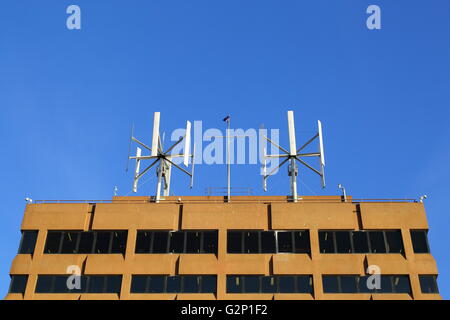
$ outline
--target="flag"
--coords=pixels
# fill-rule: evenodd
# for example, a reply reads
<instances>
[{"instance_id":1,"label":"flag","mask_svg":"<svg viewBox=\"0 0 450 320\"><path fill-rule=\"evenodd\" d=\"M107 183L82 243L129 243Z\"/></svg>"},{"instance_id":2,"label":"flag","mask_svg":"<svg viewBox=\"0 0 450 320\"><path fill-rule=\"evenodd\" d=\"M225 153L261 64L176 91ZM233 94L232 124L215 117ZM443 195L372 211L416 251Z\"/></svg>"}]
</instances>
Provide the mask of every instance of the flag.
<instances>
[{"instance_id":1,"label":"flag","mask_svg":"<svg viewBox=\"0 0 450 320\"><path fill-rule=\"evenodd\" d=\"M230 120L230 116L228 114L223 120L224 122L228 122Z\"/></svg>"}]
</instances>

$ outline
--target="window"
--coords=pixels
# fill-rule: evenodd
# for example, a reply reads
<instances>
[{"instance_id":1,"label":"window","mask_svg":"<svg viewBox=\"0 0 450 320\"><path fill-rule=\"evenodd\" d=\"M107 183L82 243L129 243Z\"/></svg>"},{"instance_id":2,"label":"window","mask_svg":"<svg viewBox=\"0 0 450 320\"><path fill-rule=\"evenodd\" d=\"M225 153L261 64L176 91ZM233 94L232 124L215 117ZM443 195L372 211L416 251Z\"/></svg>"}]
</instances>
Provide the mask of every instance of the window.
<instances>
[{"instance_id":1,"label":"window","mask_svg":"<svg viewBox=\"0 0 450 320\"><path fill-rule=\"evenodd\" d=\"M62 232L56 231L49 231L47 235L46 243L44 251L46 253L54 254L55 253L59 253L60 251L60 247L62 236Z\"/></svg>"},{"instance_id":2,"label":"window","mask_svg":"<svg viewBox=\"0 0 450 320\"><path fill-rule=\"evenodd\" d=\"M339 253L352 253L352 249L350 237L350 232L346 231L337 231L335 232L336 242L336 252Z\"/></svg>"},{"instance_id":3,"label":"window","mask_svg":"<svg viewBox=\"0 0 450 320\"><path fill-rule=\"evenodd\" d=\"M61 253L65 253L70 254L77 253L76 247L78 243L79 232L64 232L63 235L62 240L62 244Z\"/></svg>"},{"instance_id":4,"label":"window","mask_svg":"<svg viewBox=\"0 0 450 320\"><path fill-rule=\"evenodd\" d=\"M388 252L391 253L403 253L404 249L403 248L403 244L401 232L400 230L396 230L392 231L385 231L386 238L388 247Z\"/></svg>"},{"instance_id":5,"label":"window","mask_svg":"<svg viewBox=\"0 0 450 320\"><path fill-rule=\"evenodd\" d=\"M411 238L413 246L414 252L417 253L428 253L430 252L428 242L427 235L427 231L425 230L411 230Z\"/></svg>"},{"instance_id":6,"label":"window","mask_svg":"<svg viewBox=\"0 0 450 320\"><path fill-rule=\"evenodd\" d=\"M261 291L264 293L275 293L277 292L277 288L276 277L274 276L266 276L261 278Z\"/></svg>"},{"instance_id":7,"label":"window","mask_svg":"<svg viewBox=\"0 0 450 320\"><path fill-rule=\"evenodd\" d=\"M81 232L80 237L79 245L78 249L78 253L83 254L89 254L93 252L94 234L94 232Z\"/></svg>"},{"instance_id":8,"label":"window","mask_svg":"<svg viewBox=\"0 0 450 320\"><path fill-rule=\"evenodd\" d=\"M288 231L279 231L278 233L277 231L278 243L278 252L281 253L288 253L293 252L293 241L292 232Z\"/></svg>"},{"instance_id":9,"label":"window","mask_svg":"<svg viewBox=\"0 0 450 320\"><path fill-rule=\"evenodd\" d=\"M148 276L140 275L135 275L132 277L131 284L131 293L145 293L147 290L147 284Z\"/></svg>"},{"instance_id":10,"label":"window","mask_svg":"<svg viewBox=\"0 0 450 320\"><path fill-rule=\"evenodd\" d=\"M296 288L295 277L293 276L280 276L279 279L279 292L282 293L294 293L296 292Z\"/></svg>"},{"instance_id":11,"label":"window","mask_svg":"<svg viewBox=\"0 0 450 320\"><path fill-rule=\"evenodd\" d=\"M435 275L419 275L419 279L421 288L421 292L425 294L438 294L439 292L437 284L437 276Z\"/></svg>"},{"instance_id":12,"label":"window","mask_svg":"<svg viewBox=\"0 0 450 320\"><path fill-rule=\"evenodd\" d=\"M354 249L354 253L366 253L370 252L369 250L368 237L368 233L363 231L354 231L351 233L353 242Z\"/></svg>"},{"instance_id":13,"label":"window","mask_svg":"<svg viewBox=\"0 0 450 320\"><path fill-rule=\"evenodd\" d=\"M310 240L309 231L307 230L301 230L299 231L294 231L295 253L310 253Z\"/></svg>"},{"instance_id":14,"label":"window","mask_svg":"<svg viewBox=\"0 0 450 320\"><path fill-rule=\"evenodd\" d=\"M259 233L255 231L251 231L253 232L244 232L244 253L259 253L259 246L258 235Z\"/></svg>"},{"instance_id":15,"label":"window","mask_svg":"<svg viewBox=\"0 0 450 320\"><path fill-rule=\"evenodd\" d=\"M408 275L381 275L380 288L378 289L369 289L367 283L369 279L369 276L343 275L331 275L322 277L324 293L409 293L411 292L410 284Z\"/></svg>"},{"instance_id":16,"label":"window","mask_svg":"<svg viewBox=\"0 0 450 320\"><path fill-rule=\"evenodd\" d=\"M122 279L122 275L110 275L106 276L92 275L83 275L80 280L81 288L79 289L68 289L67 282L69 275L39 275L37 281L35 291L37 293L120 293Z\"/></svg>"},{"instance_id":17,"label":"window","mask_svg":"<svg viewBox=\"0 0 450 320\"><path fill-rule=\"evenodd\" d=\"M185 237L185 232L179 231L175 232L171 232L170 235L170 252L173 253L183 253L184 251Z\"/></svg>"},{"instance_id":18,"label":"window","mask_svg":"<svg viewBox=\"0 0 450 320\"><path fill-rule=\"evenodd\" d=\"M152 253L167 253L168 249L168 238L169 234L166 232L160 231L158 231L153 233L153 244Z\"/></svg>"},{"instance_id":19,"label":"window","mask_svg":"<svg viewBox=\"0 0 450 320\"><path fill-rule=\"evenodd\" d=\"M127 235L127 231L113 231L112 234L112 242L111 253L119 253L124 255L126 250Z\"/></svg>"},{"instance_id":20,"label":"window","mask_svg":"<svg viewBox=\"0 0 450 320\"><path fill-rule=\"evenodd\" d=\"M86 254L95 253L100 254L119 253L124 254L126 249L127 231L91 231L87 232L75 231L48 231L44 252L44 253L51 254Z\"/></svg>"},{"instance_id":21,"label":"window","mask_svg":"<svg viewBox=\"0 0 450 320\"><path fill-rule=\"evenodd\" d=\"M270 276L250 275L243 276L231 275L227 275L227 293L309 293L313 293L312 276L308 275L274 275Z\"/></svg>"},{"instance_id":22,"label":"window","mask_svg":"<svg viewBox=\"0 0 450 320\"><path fill-rule=\"evenodd\" d=\"M319 231L319 242L320 252L323 253L335 253L334 238L334 233L330 231Z\"/></svg>"},{"instance_id":23,"label":"window","mask_svg":"<svg viewBox=\"0 0 450 320\"><path fill-rule=\"evenodd\" d=\"M338 293L340 292L339 285L339 280L338 276L330 276L326 275L328 276L323 276L323 292L326 293Z\"/></svg>"},{"instance_id":24,"label":"window","mask_svg":"<svg viewBox=\"0 0 450 320\"><path fill-rule=\"evenodd\" d=\"M186 253L200 253L201 249L201 233L197 231L188 231L186 235Z\"/></svg>"},{"instance_id":25,"label":"window","mask_svg":"<svg viewBox=\"0 0 450 320\"><path fill-rule=\"evenodd\" d=\"M275 253L276 251L276 243L275 232L273 231L265 231L261 232L261 253Z\"/></svg>"},{"instance_id":26,"label":"window","mask_svg":"<svg viewBox=\"0 0 450 320\"><path fill-rule=\"evenodd\" d=\"M22 236L20 245L18 254L33 254L34 252L36 242L38 233L38 231L37 231L25 230L27 231L22 231Z\"/></svg>"},{"instance_id":27,"label":"window","mask_svg":"<svg viewBox=\"0 0 450 320\"><path fill-rule=\"evenodd\" d=\"M217 253L218 233L217 231L206 231L204 232L203 233L203 249L202 253Z\"/></svg>"},{"instance_id":28,"label":"window","mask_svg":"<svg viewBox=\"0 0 450 320\"><path fill-rule=\"evenodd\" d=\"M300 276L297 276L297 287L298 285L297 292L300 293L308 293L312 294L313 292L313 282L312 284L313 279L312 276L308 275L304 275Z\"/></svg>"},{"instance_id":29,"label":"window","mask_svg":"<svg viewBox=\"0 0 450 320\"><path fill-rule=\"evenodd\" d=\"M217 284L216 285L217 280L215 279L218 277L214 276L202 276L201 291L201 292L206 293L215 293Z\"/></svg>"},{"instance_id":30,"label":"window","mask_svg":"<svg viewBox=\"0 0 450 320\"><path fill-rule=\"evenodd\" d=\"M131 283L131 293L216 293L216 276L208 275L179 275L175 276L155 275L133 275Z\"/></svg>"},{"instance_id":31,"label":"window","mask_svg":"<svg viewBox=\"0 0 450 320\"><path fill-rule=\"evenodd\" d=\"M227 293L241 293L243 292L243 288L242 281L240 276L227 276Z\"/></svg>"},{"instance_id":32,"label":"window","mask_svg":"<svg viewBox=\"0 0 450 320\"><path fill-rule=\"evenodd\" d=\"M227 249L228 253L242 253L242 232L236 231L228 231L227 238Z\"/></svg>"},{"instance_id":33,"label":"window","mask_svg":"<svg viewBox=\"0 0 450 320\"><path fill-rule=\"evenodd\" d=\"M12 275L9 289L9 293L25 293L26 285L27 285L28 275Z\"/></svg>"},{"instance_id":34,"label":"window","mask_svg":"<svg viewBox=\"0 0 450 320\"><path fill-rule=\"evenodd\" d=\"M136 244L135 253L149 253L151 252L150 248L151 244L151 240L152 234L150 231L138 231L137 234Z\"/></svg>"},{"instance_id":35,"label":"window","mask_svg":"<svg viewBox=\"0 0 450 320\"><path fill-rule=\"evenodd\" d=\"M260 276L245 276L243 280L244 280L244 293L259 293L260 291Z\"/></svg>"},{"instance_id":36,"label":"window","mask_svg":"<svg viewBox=\"0 0 450 320\"><path fill-rule=\"evenodd\" d=\"M108 253L111 240L111 233L109 232L97 232L96 235L94 252L100 254Z\"/></svg>"},{"instance_id":37,"label":"window","mask_svg":"<svg viewBox=\"0 0 450 320\"><path fill-rule=\"evenodd\" d=\"M409 294L411 291L409 276L399 275L400 276L395 275L397 276L392 276L393 282L393 288L395 293L405 293Z\"/></svg>"},{"instance_id":38,"label":"window","mask_svg":"<svg viewBox=\"0 0 450 320\"><path fill-rule=\"evenodd\" d=\"M369 234L371 252L374 253L386 253L386 248L385 244L384 233L381 231L370 231Z\"/></svg>"},{"instance_id":39,"label":"window","mask_svg":"<svg viewBox=\"0 0 450 320\"><path fill-rule=\"evenodd\" d=\"M190 276L183 276L183 288L182 292L185 293L195 293L199 292L200 286L200 281L201 277L199 276L194 276L188 275Z\"/></svg>"},{"instance_id":40,"label":"window","mask_svg":"<svg viewBox=\"0 0 450 320\"><path fill-rule=\"evenodd\" d=\"M181 292L181 280L180 276L171 276L167 277L167 292L170 293L176 293Z\"/></svg>"}]
</instances>

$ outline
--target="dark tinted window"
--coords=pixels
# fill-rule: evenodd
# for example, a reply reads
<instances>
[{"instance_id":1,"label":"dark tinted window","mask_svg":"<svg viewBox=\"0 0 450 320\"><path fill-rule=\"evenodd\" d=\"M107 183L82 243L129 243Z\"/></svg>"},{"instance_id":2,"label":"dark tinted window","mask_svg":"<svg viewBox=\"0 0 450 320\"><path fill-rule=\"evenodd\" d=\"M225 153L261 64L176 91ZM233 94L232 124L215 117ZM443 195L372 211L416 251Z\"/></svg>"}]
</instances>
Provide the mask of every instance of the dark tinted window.
<instances>
[{"instance_id":1,"label":"dark tinted window","mask_svg":"<svg viewBox=\"0 0 450 320\"><path fill-rule=\"evenodd\" d=\"M411 230L411 238L413 246L414 252L417 253L429 253L429 249L428 244L427 235L426 231L422 230Z\"/></svg>"},{"instance_id":2,"label":"dark tinted window","mask_svg":"<svg viewBox=\"0 0 450 320\"><path fill-rule=\"evenodd\" d=\"M149 277L148 292L151 293L160 293L164 292L164 287L165 277L163 276L151 276Z\"/></svg>"},{"instance_id":3,"label":"dark tinted window","mask_svg":"<svg viewBox=\"0 0 450 320\"><path fill-rule=\"evenodd\" d=\"M350 238L350 232L346 231L337 231L335 232L336 242L336 249L337 253L351 253L352 251L351 243Z\"/></svg>"},{"instance_id":4,"label":"dark tinted window","mask_svg":"<svg viewBox=\"0 0 450 320\"><path fill-rule=\"evenodd\" d=\"M198 276L183 276L183 292L186 293L195 293L199 292L200 281L200 277Z\"/></svg>"},{"instance_id":5,"label":"dark tinted window","mask_svg":"<svg viewBox=\"0 0 450 320\"><path fill-rule=\"evenodd\" d=\"M186 253L200 253L200 246L201 234L200 232L190 231L188 231L186 237Z\"/></svg>"},{"instance_id":6,"label":"dark tinted window","mask_svg":"<svg viewBox=\"0 0 450 320\"><path fill-rule=\"evenodd\" d=\"M181 280L180 276L169 276L171 277L167 277L167 292L170 293L177 293L181 292Z\"/></svg>"},{"instance_id":7,"label":"dark tinted window","mask_svg":"<svg viewBox=\"0 0 450 320\"><path fill-rule=\"evenodd\" d=\"M261 288L263 293L276 293L277 289L276 277L272 276L266 276L261 278Z\"/></svg>"},{"instance_id":8,"label":"dark tinted window","mask_svg":"<svg viewBox=\"0 0 450 320\"><path fill-rule=\"evenodd\" d=\"M217 253L217 231L208 231L203 233L203 252L206 253Z\"/></svg>"},{"instance_id":9,"label":"dark tinted window","mask_svg":"<svg viewBox=\"0 0 450 320\"><path fill-rule=\"evenodd\" d=\"M260 291L260 277L258 276L245 276L244 279L244 292L247 293L259 293Z\"/></svg>"},{"instance_id":10,"label":"dark tinted window","mask_svg":"<svg viewBox=\"0 0 450 320\"><path fill-rule=\"evenodd\" d=\"M206 293L215 293L216 291L217 276L202 276L201 292Z\"/></svg>"},{"instance_id":11,"label":"dark tinted window","mask_svg":"<svg viewBox=\"0 0 450 320\"><path fill-rule=\"evenodd\" d=\"M309 231L305 230L301 231L294 231L295 251L295 253L310 253L310 242Z\"/></svg>"},{"instance_id":12,"label":"dark tinted window","mask_svg":"<svg viewBox=\"0 0 450 320\"><path fill-rule=\"evenodd\" d=\"M22 232L22 237L20 246L19 250L19 254L33 254L35 246L38 233L38 231L28 231L28 230Z\"/></svg>"},{"instance_id":13,"label":"dark tinted window","mask_svg":"<svg viewBox=\"0 0 450 320\"><path fill-rule=\"evenodd\" d=\"M323 276L323 292L326 293L339 293L339 289L338 278L337 276Z\"/></svg>"},{"instance_id":14,"label":"dark tinted window","mask_svg":"<svg viewBox=\"0 0 450 320\"><path fill-rule=\"evenodd\" d=\"M381 231L370 231L369 233L370 245L372 254L373 253L386 253L386 250L384 238L384 233Z\"/></svg>"},{"instance_id":15,"label":"dark tinted window","mask_svg":"<svg viewBox=\"0 0 450 320\"><path fill-rule=\"evenodd\" d=\"M62 235L62 232L54 231L49 231L47 235L46 243L44 251L46 253L59 253Z\"/></svg>"},{"instance_id":16,"label":"dark tinted window","mask_svg":"<svg viewBox=\"0 0 450 320\"><path fill-rule=\"evenodd\" d=\"M52 292L52 290L53 276L41 275L39 275L37 280L35 292L38 293L48 293Z\"/></svg>"},{"instance_id":17,"label":"dark tinted window","mask_svg":"<svg viewBox=\"0 0 450 320\"><path fill-rule=\"evenodd\" d=\"M335 253L333 232L327 231L319 231L319 240L320 252L323 253Z\"/></svg>"},{"instance_id":18,"label":"dark tinted window","mask_svg":"<svg viewBox=\"0 0 450 320\"><path fill-rule=\"evenodd\" d=\"M354 253L369 253L369 249L368 242L367 233L362 231L353 231L352 234L354 250Z\"/></svg>"},{"instance_id":19,"label":"dark tinted window","mask_svg":"<svg viewBox=\"0 0 450 320\"><path fill-rule=\"evenodd\" d=\"M312 276L307 275L297 276L297 285L298 287L297 292L302 293L313 293Z\"/></svg>"},{"instance_id":20,"label":"dark tinted window","mask_svg":"<svg viewBox=\"0 0 450 320\"><path fill-rule=\"evenodd\" d=\"M387 231L385 232L386 238L388 245L389 253L403 253L403 244L401 232L400 230L396 230L392 231Z\"/></svg>"},{"instance_id":21,"label":"dark tinted window","mask_svg":"<svg viewBox=\"0 0 450 320\"><path fill-rule=\"evenodd\" d=\"M105 283L106 277L104 276L89 276L88 287L88 292L91 293L103 293L105 289Z\"/></svg>"},{"instance_id":22,"label":"dark tinted window","mask_svg":"<svg viewBox=\"0 0 450 320\"><path fill-rule=\"evenodd\" d=\"M408 295L411 291L409 276L401 275L397 276L392 276L393 279L392 283L393 281L394 292L397 293L408 293Z\"/></svg>"},{"instance_id":23,"label":"dark tinted window","mask_svg":"<svg viewBox=\"0 0 450 320\"><path fill-rule=\"evenodd\" d=\"M105 293L120 293L121 289L122 276L120 275L111 275L106 277L106 288Z\"/></svg>"},{"instance_id":24,"label":"dark tinted window","mask_svg":"<svg viewBox=\"0 0 450 320\"><path fill-rule=\"evenodd\" d=\"M341 292L344 293L356 293L357 291L357 287L356 276L340 276L340 280Z\"/></svg>"},{"instance_id":25,"label":"dark tinted window","mask_svg":"<svg viewBox=\"0 0 450 320\"><path fill-rule=\"evenodd\" d=\"M419 279L421 288L421 292L427 294L435 294L439 293L439 292L435 275L419 275Z\"/></svg>"},{"instance_id":26,"label":"dark tinted window","mask_svg":"<svg viewBox=\"0 0 450 320\"><path fill-rule=\"evenodd\" d=\"M135 253L150 253L151 239L152 233L149 231L138 231L137 233L136 244Z\"/></svg>"},{"instance_id":27,"label":"dark tinted window","mask_svg":"<svg viewBox=\"0 0 450 320\"><path fill-rule=\"evenodd\" d=\"M374 291L373 289L369 289L367 282L367 281L369 278L369 276L362 276L364 277L359 277L356 279L357 283L358 291L361 293L373 293ZM372 282L373 281L369 281L370 285Z\"/></svg>"},{"instance_id":28,"label":"dark tinted window","mask_svg":"<svg viewBox=\"0 0 450 320\"><path fill-rule=\"evenodd\" d=\"M72 254L77 253L77 246L78 242L79 232L64 232L63 235L63 240L61 252L62 253Z\"/></svg>"},{"instance_id":29,"label":"dark tinted window","mask_svg":"<svg viewBox=\"0 0 450 320\"><path fill-rule=\"evenodd\" d=\"M79 247L78 248L78 253L92 253L93 251L94 232L82 232L80 235Z\"/></svg>"},{"instance_id":30,"label":"dark tinted window","mask_svg":"<svg viewBox=\"0 0 450 320\"><path fill-rule=\"evenodd\" d=\"M292 232L290 231L280 231L277 233L278 243L278 252L282 253L293 252L293 245Z\"/></svg>"},{"instance_id":31,"label":"dark tinted window","mask_svg":"<svg viewBox=\"0 0 450 320\"><path fill-rule=\"evenodd\" d=\"M376 290L379 293L391 293L393 292L392 283L392 277L390 276L381 275L381 288Z\"/></svg>"},{"instance_id":32,"label":"dark tinted window","mask_svg":"<svg viewBox=\"0 0 450 320\"><path fill-rule=\"evenodd\" d=\"M147 282L148 276L138 275L134 275L132 276L131 287L131 293L145 293L147 289Z\"/></svg>"},{"instance_id":33,"label":"dark tinted window","mask_svg":"<svg viewBox=\"0 0 450 320\"><path fill-rule=\"evenodd\" d=\"M67 285L68 276L64 275L57 275L59 276L54 276L54 283L53 292L62 293L70 292L70 291Z\"/></svg>"},{"instance_id":34,"label":"dark tinted window","mask_svg":"<svg viewBox=\"0 0 450 320\"><path fill-rule=\"evenodd\" d=\"M9 293L25 293L26 286L28 278L28 276L26 275L15 275L11 276L11 281L9 289Z\"/></svg>"},{"instance_id":35,"label":"dark tinted window","mask_svg":"<svg viewBox=\"0 0 450 320\"><path fill-rule=\"evenodd\" d=\"M279 292L282 293L294 293L295 291L295 277L293 276L280 276L278 280L279 282Z\"/></svg>"},{"instance_id":36,"label":"dark tinted window","mask_svg":"<svg viewBox=\"0 0 450 320\"><path fill-rule=\"evenodd\" d=\"M244 232L244 253L258 253L259 251L259 247L258 232L257 232L251 231L253 232Z\"/></svg>"},{"instance_id":37,"label":"dark tinted window","mask_svg":"<svg viewBox=\"0 0 450 320\"><path fill-rule=\"evenodd\" d=\"M243 285L241 277L237 276L227 276L227 286L226 284L227 293L242 293L243 291Z\"/></svg>"},{"instance_id":38,"label":"dark tinted window","mask_svg":"<svg viewBox=\"0 0 450 320\"><path fill-rule=\"evenodd\" d=\"M276 245L275 232L271 231L265 231L261 232L261 253L275 253L276 251Z\"/></svg>"},{"instance_id":39,"label":"dark tinted window","mask_svg":"<svg viewBox=\"0 0 450 320\"><path fill-rule=\"evenodd\" d=\"M112 237L113 235L112 242L111 253L116 253L125 254L127 238L127 231L114 231Z\"/></svg>"},{"instance_id":40,"label":"dark tinted window","mask_svg":"<svg viewBox=\"0 0 450 320\"><path fill-rule=\"evenodd\" d=\"M175 231L177 232L171 232L170 235L170 252L175 253L183 253L184 251L185 237L185 232L179 231Z\"/></svg>"},{"instance_id":41,"label":"dark tinted window","mask_svg":"<svg viewBox=\"0 0 450 320\"><path fill-rule=\"evenodd\" d=\"M236 231L229 231L227 235L227 252L230 253L242 253L242 232Z\"/></svg>"},{"instance_id":42,"label":"dark tinted window","mask_svg":"<svg viewBox=\"0 0 450 320\"><path fill-rule=\"evenodd\" d=\"M168 236L169 236L168 232L164 232L156 231L158 232L154 232L153 239L153 253L167 253L168 243Z\"/></svg>"},{"instance_id":43,"label":"dark tinted window","mask_svg":"<svg viewBox=\"0 0 450 320\"><path fill-rule=\"evenodd\" d=\"M100 254L109 253L110 242L111 240L111 232L96 232L96 237L95 248L94 252Z\"/></svg>"}]
</instances>

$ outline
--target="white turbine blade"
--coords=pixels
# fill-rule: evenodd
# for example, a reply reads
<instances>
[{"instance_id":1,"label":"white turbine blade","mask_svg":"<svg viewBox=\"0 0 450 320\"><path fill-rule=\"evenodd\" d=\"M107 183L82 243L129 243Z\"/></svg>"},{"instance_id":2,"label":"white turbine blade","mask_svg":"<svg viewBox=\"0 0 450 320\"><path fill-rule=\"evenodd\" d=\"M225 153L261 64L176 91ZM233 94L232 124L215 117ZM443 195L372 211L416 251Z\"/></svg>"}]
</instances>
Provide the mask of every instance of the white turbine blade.
<instances>
[{"instance_id":1,"label":"white turbine blade","mask_svg":"<svg viewBox=\"0 0 450 320\"><path fill-rule=\"evenodd\" d=\"M264 146L263 151L263 184L263 189L266 193L267 189L267 182L266 178L267 174L266 157L266 149Z\"/></svg>"},{"instance_id":2,"label":"white turbine blade","mask_svg":"<svg viewBox=\"0 0 450 320\"><path fill-rule=\"evenodd\" d=\"M136 163L134 179L133 186L133 192L137 192L138 180L139 180L138 175L139 177L140 166L140 162L141 160L139 158L141 155L142 150L138 147L137 146L136 157Z\"/></svg>"},{"instance_id":3,"label":"white turbine blade","mask_svg":"<svg viewBox=\"0 0 450 320\"><path fill-rule=\"evenodd\" d=\"M320 120L318 120L318 125L319 143L320 161L321 165L324 166L325 166L324 148L323 141L322 129L322 125Z\"/></svg>"},{"instance_id":4,"label":"white turbine blade","mask_svg":"<svg viewBox=\"0 0 450 320\"><path fill-rule=\"evenodd\" d=\"M160 116L160 112L155 112L154 115L153 131L151 153L152 156L157 156L158 154L158 148L159 136Z\"/></svg>"},{"instance_id":5,"label":"white turbine blade","mask_svg":"<svg viewBox=\"0 0 450 320\"><path fill-rule=\"evenodd\" d=\"M185 140L184 151L184 165L187 167L189 163L190 150L191 136L191 122L189 121L187 121L186 127L186 131L184 139Z\"/></svg>"},{"instance_id":6,"label":"white turbine blade","mask_svg":"<svg viewBox=\"0 0 450 320\"><path fill-rule=\"evenodd\" d=\"M295 131L294 116L293 111L289 111L287 112L288 116L288 124L289 136L290 150L290 154L291 156L295 156L296 154L296 142Z\"/></svg>"}]
</instances>

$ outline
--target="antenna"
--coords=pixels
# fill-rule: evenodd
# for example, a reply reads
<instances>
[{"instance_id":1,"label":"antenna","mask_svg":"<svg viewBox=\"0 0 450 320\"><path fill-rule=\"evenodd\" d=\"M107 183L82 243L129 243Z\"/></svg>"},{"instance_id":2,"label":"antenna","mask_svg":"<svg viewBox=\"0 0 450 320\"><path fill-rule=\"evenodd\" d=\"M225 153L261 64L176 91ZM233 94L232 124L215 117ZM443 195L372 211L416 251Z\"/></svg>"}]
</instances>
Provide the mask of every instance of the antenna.
<instances>
[{"instance_id":1,"label":"antenna","mask_svg":"<svg viewBox=\"0 0 450 320\"><path fill-rule=\"evenodd\" d=\"M278 145L267 137L263 137L282 152L282 154L274 154L270 155L266 154L266 151L264 147L263 168L263 187L264 191L267 191L267 179L272 175L282 166L289 161L288 171L288 175L290 178L290 183L292 199L293 202L297 202L298 198L297 191L297 180L298 170L297 161L320 176L322 181L322 187L325 188L325 175L324 171L325 165L324 151L322 129L322 125L320 121L318 121L318 126L317 133L297 150L296 143L294 113L293 111L287 111L289 139L289 151ZM266 158L285 158L282 162L268 173L266 167ZM318 152L308 153L301 153L302 150L316 140L317 138L319 143ZM318 157L320 162L320 170L316 169L303 160L304 157Z\"/></svg>"},{"instance_id":2,"label":"antenna","mask_svg":"<svg viewBox=\"0 0 450 320\"><path fill-rule=\"evenodd\" d=\"M151 155L145 156L142 155L142 149L137 147L136 152L136 156L129 156L129 159L136 159L136 164L133 185L133 192L137 192L139 179L145 174L154 166L158 164L156 172L157 174L157 186L155 198L154 198L157 203L161 200L161 189L163 188L164 197L170 195L170 184L172 167L179 169L190 177L190 186L192 189L193 184L195 145L194 146L194 153L190 155L191 127L191 122L187 121L185 135L178 140L178 141L165 151L164 151L159 131L160 125L160 112L154 112L152 147L150 148L146 145L137 139L132 135L130 139L149 151ZM192 160L192 171L190 172L184 169L172 161L175 158L183 158L184 165L188 166L190 157ZM171 154L172 149L184 140L184 154ZM145 160L152 160L154 161L141 172L140 169L141 161Z\"/></svg>"}]
</instances>

